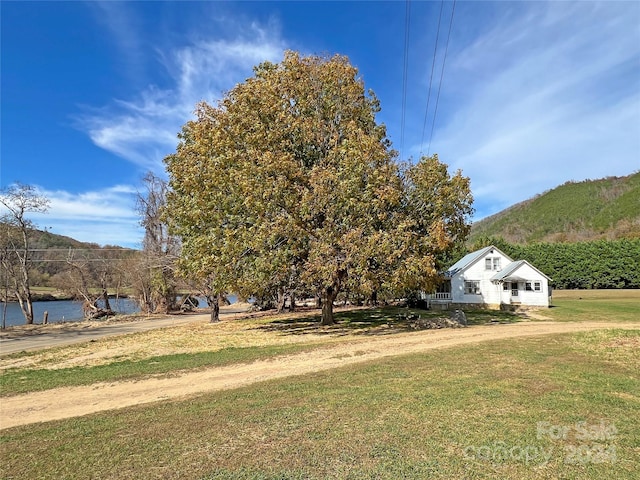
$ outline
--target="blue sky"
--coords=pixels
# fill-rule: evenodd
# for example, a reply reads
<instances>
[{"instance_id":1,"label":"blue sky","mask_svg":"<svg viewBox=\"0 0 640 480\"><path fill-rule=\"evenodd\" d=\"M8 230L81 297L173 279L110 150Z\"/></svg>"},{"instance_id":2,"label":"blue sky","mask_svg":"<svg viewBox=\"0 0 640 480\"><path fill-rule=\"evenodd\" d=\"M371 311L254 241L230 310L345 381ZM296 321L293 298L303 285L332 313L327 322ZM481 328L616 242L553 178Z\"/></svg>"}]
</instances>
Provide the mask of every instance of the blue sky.
<instances>
[{"instance_id":1,"label":"blue sky","mask_svg":"<svg viewBox=\"0 0 640 480\"><path fill-rule=\"evenodd\" d=\"M0 188L17 181L37 186L51 201L50 213L31 217L40 227L81 240L139 248L142 235L134 209L134 198L146 170L164 176L162 158L176 150L176 135L200 100L214 102L237 83L251 76L251 67L263 61L279 61L287 48L307 54L345 54L358 67L367 88L373 89L382 103L378 119L387 125L389 137L403 159L418 158L421 153L438 153L441 161L471 177L477 220L570 180L626 175L640 170L640 2L456 2L443 76L442 69L453 2L410 2L406 97L403 103L403 84L407 2L16 2L2 1L1 5L1 131ZM441 75L442 81L434 124L433 117ZM435 50L437 27L442 6L440 33ZM430 78L432 86L427 112Z\"/></svg>"}]
</instances>

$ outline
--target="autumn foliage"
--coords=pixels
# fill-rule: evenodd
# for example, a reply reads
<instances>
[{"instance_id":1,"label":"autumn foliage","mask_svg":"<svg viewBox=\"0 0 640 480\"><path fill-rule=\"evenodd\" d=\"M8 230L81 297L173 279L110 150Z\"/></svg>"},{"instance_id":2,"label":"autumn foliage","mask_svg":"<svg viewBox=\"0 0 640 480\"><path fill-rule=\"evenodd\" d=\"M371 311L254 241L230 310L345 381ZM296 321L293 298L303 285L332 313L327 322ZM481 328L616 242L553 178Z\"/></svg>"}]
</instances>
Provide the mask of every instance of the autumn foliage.
<instances>
[{"instance_id":1,"label":"autumn foliage","mask_svg":"<svg viewBox=\"0 0 640 480\"><path fill-rule=\"evenodd\" d=\"M340 291L346 290L375 298L380 293L399 293L410 289L429 288L437 279L438 259L465 240L468 234L472 200L468 180L459 173L451 177L437 156L421 159L414 165L402 167L397 162L383 125L376 122L379 103L372 91L367 93L355 67L343 55L327 58L287 52L281 64L264 63L255 68L255 75L231 90L216 106L201 102L196 109L196 119L184 125L176 153L166 158L171 190L168 195L167 218L173 232L182 239L181 269L189 275L207 281L214 291L260 296L269 292L285 291L316 295L322 299L324 324L333 323L333 303Z\"/></svg>"}]
</instances>

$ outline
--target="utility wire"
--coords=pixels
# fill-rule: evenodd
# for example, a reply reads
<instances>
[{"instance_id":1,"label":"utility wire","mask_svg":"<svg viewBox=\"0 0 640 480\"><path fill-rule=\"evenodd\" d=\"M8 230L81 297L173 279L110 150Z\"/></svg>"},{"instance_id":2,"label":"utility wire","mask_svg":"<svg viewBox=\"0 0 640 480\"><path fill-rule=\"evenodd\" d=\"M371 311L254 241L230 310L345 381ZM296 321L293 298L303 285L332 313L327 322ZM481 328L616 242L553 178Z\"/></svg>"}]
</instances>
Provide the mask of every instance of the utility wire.
<instances>
[{"instance_id":1,"label":"utility wire","mask_svg":"<svg viewBox=\"0 0 640 480\"><path fill-rule=\"evenodd\" d=\"M431 144L435 125L440 93L445 67L450 37L454 16L456 1L457 0L453 0L453 3L449 28L443 61L440 79L438 89L435 106L432 126L427 154L428 157L430 153Z\"/></svg>"},{"instance_id":2,"label":"utility wire","mask_svg":"<svg viewBox=\"0 0 640 480\"><path fill-rule=\"evenodd\" d=\"M114 251L126 253L136 252L140 250L125 248L102 248L96 247L98 248L36 248L26 250L29 252L78 252L82 251L99 252ZM11 252L20 251L24 249L10 249Z\"/></svg>"},{"instance_id":3,"label":"utility wire","mask_svg":"<svg viewBox=\"0 0 640 480\"><path fill-rule=\"evenodd\" d=\"M431 93L433 76L435 67L439 35L441 23L442 13L443 12L444 0L442 0L439 13L437 29L431 69L429 84L426 107L425 112L422 132L421 141L420 156L422 156L423 151L425 134L427 122L430 99Z\"/></svg>"},{"instance_id":4,"label":"utility wire","mask_svg":"<svg viewBox=\"0 0 640 480\"><path fill-rule=\"evenodd\" d=\"M403 73L402 98L401 119L401 131L400 152L401 158L404 150L405 122L406 116L407 76L408 78L408 62L410 22L410 11L411 9L410 0L406 0L405 15L405 29L404 50Z\"/></svg>"}]
</instances>

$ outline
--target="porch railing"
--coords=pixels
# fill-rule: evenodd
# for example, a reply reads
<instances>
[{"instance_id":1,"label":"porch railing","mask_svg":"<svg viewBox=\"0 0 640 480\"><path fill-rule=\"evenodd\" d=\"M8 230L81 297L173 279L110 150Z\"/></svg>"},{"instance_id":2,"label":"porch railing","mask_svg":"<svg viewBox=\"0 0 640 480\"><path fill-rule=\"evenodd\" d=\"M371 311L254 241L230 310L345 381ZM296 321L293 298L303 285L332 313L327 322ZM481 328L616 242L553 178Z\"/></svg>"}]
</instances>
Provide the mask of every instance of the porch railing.
<instances>
[{"instance_id":1,"label":"porch railing","mask_svg":"<svg viewBox=\"0 0 640 480\"><path fill-rule=\"evenodd\" d=\"M431 294L431 296L430 296L432 300L451 300L451 293L449 292L438 292Z\"/></svg>"}]
</instances>

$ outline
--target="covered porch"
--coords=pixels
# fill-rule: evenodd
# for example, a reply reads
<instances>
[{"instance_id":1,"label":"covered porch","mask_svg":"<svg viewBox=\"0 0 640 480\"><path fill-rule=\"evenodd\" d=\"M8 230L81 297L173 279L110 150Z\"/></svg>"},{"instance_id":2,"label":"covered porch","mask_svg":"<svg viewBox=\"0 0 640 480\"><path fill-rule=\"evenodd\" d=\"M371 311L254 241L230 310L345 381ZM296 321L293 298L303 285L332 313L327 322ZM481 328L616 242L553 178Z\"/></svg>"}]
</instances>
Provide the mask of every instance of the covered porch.
<instances>
[{"instance_id":1,"label":"covered porch","mask_svg":"<svg viewBox=\"0 0 640 480\"><path fill-rule=\"evenodd\" d=\"M428 303L429 307L433 306L437 306L446 309L452 302L451 280L447 279L438 286L435 292L430 293L425 295L425 299Z\"/></svg>"},{"instance_id":2,"label":"covered porch","mask_svg":"<svg viewBox=\"0 0 640 480\"><path fill-rule=\"evenodd\" d=\"M524 291L526 280L519 277L512 276L506 278L500 282L502 285L502 292L501 299L502 303L513 305L520 305L522 302L522 297L521 292Z\"/></svg>"}]
</instances>

